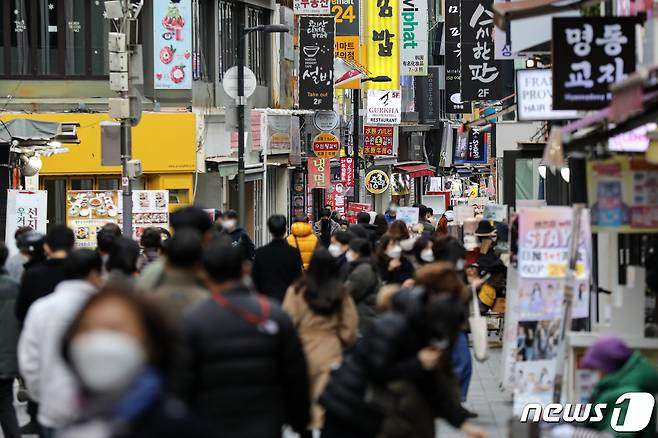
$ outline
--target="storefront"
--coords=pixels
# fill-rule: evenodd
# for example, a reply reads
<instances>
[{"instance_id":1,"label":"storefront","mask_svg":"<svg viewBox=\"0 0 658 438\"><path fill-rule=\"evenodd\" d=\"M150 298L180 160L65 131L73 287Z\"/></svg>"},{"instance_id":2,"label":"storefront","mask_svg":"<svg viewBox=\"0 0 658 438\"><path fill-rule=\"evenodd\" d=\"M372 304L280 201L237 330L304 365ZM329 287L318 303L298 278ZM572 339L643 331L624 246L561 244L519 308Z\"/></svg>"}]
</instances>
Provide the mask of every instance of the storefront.
<instances>
[{"instance_id":1,"label":"storefront","mask_svg":"<svg viewBox=\"0 0 658 438\"><path fill-rule=\"evenodd\" d=\"M134 185L134 189L161 190L168 190L170 211L192 202L196 164L196 132L195 115L191 113L144 113L140 122L133 130L133 157L142 161L143 176L137 179ZM102 148L101 141L101 123L112 120L105 114L43 113L41 114L12 114L6 116L13 118L28 117L32 119L57 122L76 122L80 124L77 134L81 144L70 145L68 153L43 158L43 166L39 174L39 187L48 191L48 216L49 224L63 224L66 219L66 190L119 190L121 183L121 166L102 166L101 161Z\"/></svg>"}]
</instances>

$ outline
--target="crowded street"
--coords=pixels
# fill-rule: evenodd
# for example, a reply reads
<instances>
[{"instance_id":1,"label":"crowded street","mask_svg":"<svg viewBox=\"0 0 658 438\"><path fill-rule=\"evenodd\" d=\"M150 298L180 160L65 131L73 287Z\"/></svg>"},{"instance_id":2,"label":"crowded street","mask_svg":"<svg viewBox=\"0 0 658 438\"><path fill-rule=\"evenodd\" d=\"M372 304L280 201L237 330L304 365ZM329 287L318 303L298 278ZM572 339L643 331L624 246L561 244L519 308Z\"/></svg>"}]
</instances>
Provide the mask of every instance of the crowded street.
<instances>
[{"instance_id":1,"label":"crowded street","mask_svg":"<svg viewBox=\"0 0 658 438\"><path fill-rule=\"evenodd\" d=\"M0 5L0 438L658 438L658 0L1 0Z\"/></svg>"}]
</instances>

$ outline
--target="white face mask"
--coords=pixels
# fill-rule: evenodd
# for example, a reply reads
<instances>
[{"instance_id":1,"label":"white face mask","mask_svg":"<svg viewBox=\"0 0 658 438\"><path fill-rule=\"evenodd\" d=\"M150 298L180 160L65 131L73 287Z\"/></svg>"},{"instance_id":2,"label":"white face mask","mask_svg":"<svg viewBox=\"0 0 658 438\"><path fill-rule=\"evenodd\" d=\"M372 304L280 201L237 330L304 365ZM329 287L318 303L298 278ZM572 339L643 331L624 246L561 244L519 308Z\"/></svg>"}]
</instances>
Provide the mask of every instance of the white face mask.
<instances>
[{"instance_id":1,"label":"white face mask","mask_svg":"<svg viewBox=\"0 0 658 438\"><path fill-rule=\"evenodd\" d=\"M392 214L396 214L397 210L397 205L391 205L389 208L389 212Z\"/></svg>"},{"instance_id":2,"label":"white face mask","mask_svg":"<svg viewBox=\"0 0 658 438\"><path fill-rule=\"evenodd\" d=\"M464 270L465 265L465 261L464 259L460 259L458 260L457 260L455 268L457 271L461 271Z\"/></svg>"},{"instance_id":3,"label":"white face mask","mask_svg":"<svg viewBox=\"0 0 658 438\"><path fill-rule=\"evenodd\" d=\"M394 245L396 246L391 247L386 251L386 255L391 258L394 259L400 259L400 258L402 254L402 248L398 245Z\"/></svg>"},{"instance_id":4,"label":"white face mask","mask_svg":"<svg viewBox=\"0 0 658 438\"><path fill-rule=\"evenodd\" d=\"M357 256L353 251L349 250L345 253L347 262L350 263L356 260L357 258Z\"/></svg>"},{"instance_id":5,"label":"white face mask","mask_svg":"<svg viewBox=\"0 0 658 438\"><path fill-rule=\"evenodd\" d=\"M115 391L119 391L131 383L137 374L143 367L147 360L145 351L139 342L131 336L119 332L108 330L97 330L77 336L71 343L71 360L84 386L90 390L99 393Z\"/></svg>"},{"instance_id":6,"label":"white face mask","mask_svg":"<svg viewBox=\"0 0 658 438\"><path fill-rule=\"evenodd\" d=\"M236 227L237 225L237 221L234 219L228 219L223 222L223 227L229 231L233 231Z\"/></svg>"},{"instance_id":7,"label":"white face mask","mask_svg":"<svg viewBox=\"0 0 658 438\"><path fill-rule=\"evenodd\" d=\"M425 262L429 263L434 262L434 255L432 249L427 248L429 249L423 249L420 254L420 259Z\"/></svg>"},{"instance_id":8,"label":"white face mask","mask_svg":"<svg viewBox=\"0 0 658 438\"><path fill-rule=\"evenodd\" d=\"M329 253L335 258L337 258L343 254L344 253L340 245L331 243L328 249Z\"/></svg>"}]
</instances>

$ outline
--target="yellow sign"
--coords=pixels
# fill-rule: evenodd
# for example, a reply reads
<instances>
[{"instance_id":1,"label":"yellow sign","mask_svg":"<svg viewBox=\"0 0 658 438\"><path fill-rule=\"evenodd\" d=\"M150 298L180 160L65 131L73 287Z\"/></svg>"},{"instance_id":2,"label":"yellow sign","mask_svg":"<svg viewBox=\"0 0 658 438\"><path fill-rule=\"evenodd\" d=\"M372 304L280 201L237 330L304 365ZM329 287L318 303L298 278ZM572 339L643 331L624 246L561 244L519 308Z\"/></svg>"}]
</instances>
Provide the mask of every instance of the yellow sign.
<instances>
[{"instance_id":1,"label":"yellow sign","mask_svg":"<svg viewBox=\"0 0 658 438\"><path fill-rule=\"evenodd\" d=\"M345 60L354 62L358 64L359 62L359 36L336 36L336 40L335 55Z\"/></svg>"},{"instance_id":2,"label":"yellow sign","mask_svg":"<svg viewBox=\"0 0 658 438\"><path fill-rule=\"evenodd\" d=\"M321 133L314 138L312 146L313 151L318 158L326 158L330 159L333 158L338 157L340 150L340 140L335 135L328 133Z\"/></svg>"},{"instance_id":3,"label":"yellow sign","mask_svg":"<svg viewBox=\"0 0 658 438\"><path fill-rule=\"evenodd\" d=\"M385 172L381 170L376 169L371 171L366 175L365 182L365 186L368 192L375 194L380 194L384 192L388 189L389 185L389 177Z\"/></svg>"},{"instance_id":4,"label":"yellow sign","mask_svg":"<svg viewBox=\"0 0 658 438\"><path fill-rule=\"evenodd\" d=\"M367 66L371 76L385 75L391 78L391 82L374 83L370 82L368 86L372 89L393 90L399 89L399 65L400 61L399 52L399 28L398 24L399 0L367 0L367 31L366 35L367 47Z\"/></svg>"}]
</instances>

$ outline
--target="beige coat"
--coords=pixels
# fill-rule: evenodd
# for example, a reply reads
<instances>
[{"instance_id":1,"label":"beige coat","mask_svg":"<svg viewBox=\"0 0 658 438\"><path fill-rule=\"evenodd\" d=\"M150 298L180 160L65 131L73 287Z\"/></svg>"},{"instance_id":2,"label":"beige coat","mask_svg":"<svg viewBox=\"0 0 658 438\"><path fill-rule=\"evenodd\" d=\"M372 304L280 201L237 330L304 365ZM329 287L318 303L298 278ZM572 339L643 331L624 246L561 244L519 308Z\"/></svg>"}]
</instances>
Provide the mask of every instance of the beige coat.
<instances>
[{"instance_id":1,"label":"beige coat","mask_svg":"<svg viewBox=\"0 0 658 438\"><path fill-rule=\"evenodd\" d=\"M342 353L345 348L353 344L356 338L358 323L358 317L355 304L350 295L346 294L340 313L328 317L317 314L310 309L302 293L297 291L292 286L287 290L283 305L283 309L288 313L297 329L304 348L308 364L311 387L312 413L311 429L321 429L324 421L324 411L319 404L318 400L328 382L331 370L339 365L342 360Z\"/></svg>"}]
</instances>

